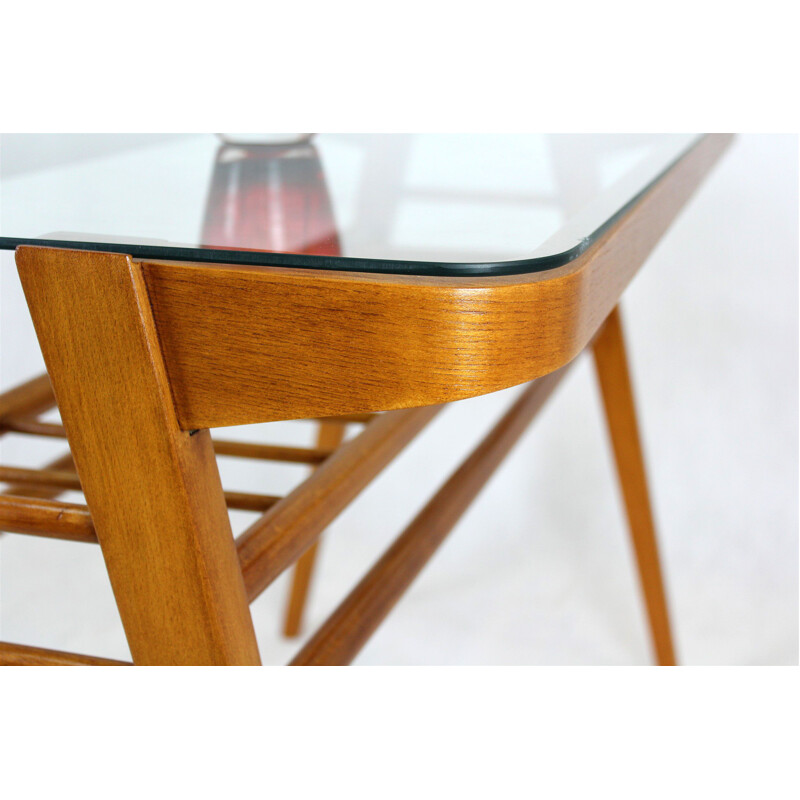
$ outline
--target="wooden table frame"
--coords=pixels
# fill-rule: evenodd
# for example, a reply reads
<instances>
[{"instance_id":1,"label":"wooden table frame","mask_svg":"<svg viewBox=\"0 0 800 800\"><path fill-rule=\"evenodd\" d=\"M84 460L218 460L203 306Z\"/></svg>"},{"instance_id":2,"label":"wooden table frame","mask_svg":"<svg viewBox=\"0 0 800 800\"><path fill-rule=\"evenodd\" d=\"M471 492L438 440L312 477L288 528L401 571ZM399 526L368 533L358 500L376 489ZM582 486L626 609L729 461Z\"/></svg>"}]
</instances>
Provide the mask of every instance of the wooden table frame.
<instances>
[{"instance_id":1,"label":"wooden table frame","mask_svg":"<svg viewBox=\"0 0 800 800\"><path fill-rule=\"evenodd\" d=\"M100 544L135 664L260 664L249 603L288 567L299 564L286 627L290 634L298 630L317 539L325 527L448 402L530 382L513 406L295 658L292 664L348 664L408 587L554 389L574 358L589 346L593 353L627 512L658 663L675 661L618 307L624 288L731 138L712 134L690 150L609 230L583 254L565 266L534 274L481 278L441 278L133 260L126 255L33 247L17 249L17 266L49 375L0 396L0 430L67 437L71 452L43 470L0 469L0 478L13 486L0 500L0 529ZM238 446L213 441L209 429L226 425L323 417L316 449L242 445L238 456L292 458L316 466L308 480L284 498L222 491L215 455ZM0 664L115 664L107 660L0 642ZM261 510L264 514L234 541L226 507ZM35 416L56 401L64 426L46 424ZM57 501L60 491L81 487L87 506ZM361 434L342 444L343 425L353 418L366 424Z\"/></svg>"}]
</instances>

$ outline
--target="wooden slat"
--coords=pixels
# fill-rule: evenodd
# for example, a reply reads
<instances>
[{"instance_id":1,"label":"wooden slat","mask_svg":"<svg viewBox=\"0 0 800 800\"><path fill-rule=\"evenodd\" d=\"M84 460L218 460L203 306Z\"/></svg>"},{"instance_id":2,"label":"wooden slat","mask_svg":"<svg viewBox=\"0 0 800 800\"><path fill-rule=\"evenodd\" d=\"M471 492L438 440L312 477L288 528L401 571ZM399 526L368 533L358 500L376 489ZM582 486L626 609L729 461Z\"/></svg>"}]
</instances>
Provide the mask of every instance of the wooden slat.
<instances>
[{"instance_id":1,"label":"wooden slat","mask_svg":"<svg viewBox=\"0 0 800 800\"><path fill-rule=\"evenodd\" d=\"M31 483L23 483L19 484L13 484L2 494L49 499L53 499L65 491L62 487L57 487L29 484ZM68 471L74 471L74 463L71 453L67 452L48 463L44 468L45 470Z\"/></svg>"},{"instance_id":2,"label":"wooden slat","mask_svg":"<svg viewBox=\"0 0 800 800\"><path fill-rule=\"evenodd\" d=\"M66 432L62 424L44 422L33 417L25 416L12 416L3 421L3 425L7 431L21 433L58 438L66 438Z\"/></svg>"},{"instance_id":3,"label":"wooden slat","mask_svg":"<svg viewBox=\"0 0 800 800\"><path fill-rule=\"evenodd\" d=\"M133 666L128 662L120 661L91 656L4 642L0 642L0 666Z\"/></svg>"},{"instance_id":4,"label":"wooden slat","mask_svg":"<svg viewBox=\"0 0 800 800\"><path fill-rule=\"evenodd\" d=\"M271 445L224 440L213 440L214 452L219 455L284 462L316 465L322 462L331 455L332 450L328 448L312 448ZM62 424L44 422L34 418L13 416L7 419L5 425L8 431L58 438L66 438L66 433Z\"/></svg>"},{"instance_id":5,"label":"wooden slat","mask_svg":"<svg viewBox=\"0 0 800 800\"><path fill-rule=\"evenodd\" d=\"M51 538L56 538L90 543L97 541L88 507L83 505L62 502L48 499L0 495L0 530Z\"/></svg>"},{"instance_id":6,"label":"wooden slat","mask_svg":"<svg viewBox=\"0 0 800 800\"><path fill-rule=\"evenodd\" d=\"M222 440L214 440L214 450L217 455L231 456L284 462L316 465L321 463L331 455L333 450L325 448L312 448L270 445Z\"/></svg>"},{"instance_id":7,"label":"wooden slat","mask_svg":"<svg viewBox=\"0 0 800 800\"><path fill-rule=\"evenodd\" d=\"M322 531L414 437L440 411L439 406L394 411L376 417L360 434L344 444L305 481L237 538L237 547L248 597L251 602L313 543Z\"/></svg>"},{"instance_id":8,"label":"wooden slat","mask_svg":"<svg viewBox=\"0 0 800 800\"><path fill-rule=\"evenodd\" d=\"M526 389L500 421L444 485L293 660L292 665L344 665L349 664L432 556L483 487L563 377L567 367L535 381Z\"/></svg>"},{"instance_id":9,"label":"wooden slat","mask_svg":"<svg viewBox=\"0 0 800 800\"><path fill-rule=\"evenodd\" d=\"M0 394L0 431L4 426L4 418L12 415L32 413L38 413L48 409L55 405L55 399L48 374L43 374Z\"/></svg>"},{"instance_id":10,"label":"wooden slat","mask_svg":"<svg viewBox=\"0 0 800 800\"><path fill-rule=\"evenodd\" d=\"M81 484L77 473L70 471L43 469L34 469L0 465L0 482L12 484L21 483L32 485L41 485L51 487L56 487L68 490L81 491Z\"/></svg>"},{"instance_id":11,"label":"wooden slat","mask_svg":"<svg viewBox=\"0 0 800 800\"><path fill-rule=\"evenodd\" d=\"M271 508L283 498L281 496L250 493L225 491L224 494L227 507L231 509L242 510L257 512L264 512Z\"/></svg>"},{"instance_id":12,"label":"wooden slat","mask_svg":"<svg viewBox=\"0 0 800 800\"><path fill-rule=\"evenodd\" d=\"M326 454L321 450L316 454L305 448L280 447L263 445L250 445L251 448L267 448L272 447L272 451L266 450L249 450L245 449L238 451L243 443L232 441L214 440L215 450L219 455L237 455L241 457L260 458L271 460L297 461L301 463L315 463L315 459L322 462ZM11 414L2 422L7 431L60 438L66 438L66 432L62 424L45 422L26 414ZM335 422L361 424L367 424L378 415L372 413L365 414L349 414L336 417L317 417L313 421L324 422Z\"/></svg>"},{"instance_id":13,"label":"wooden slat","mask_svg":"<svg viewBox=\"0 0 800 800\"><path fill-rule=\"evenodd\" d=\"M63 471L43 469L33 469L0 465L0 482L14 484L33 485L68 490L81 491L81 484L76 472L68 471ZM227 506L234 509L261 512L266 511L283 498L279 496L240 492L226 492L224 494Z\"/></svg>"}]
</instances>

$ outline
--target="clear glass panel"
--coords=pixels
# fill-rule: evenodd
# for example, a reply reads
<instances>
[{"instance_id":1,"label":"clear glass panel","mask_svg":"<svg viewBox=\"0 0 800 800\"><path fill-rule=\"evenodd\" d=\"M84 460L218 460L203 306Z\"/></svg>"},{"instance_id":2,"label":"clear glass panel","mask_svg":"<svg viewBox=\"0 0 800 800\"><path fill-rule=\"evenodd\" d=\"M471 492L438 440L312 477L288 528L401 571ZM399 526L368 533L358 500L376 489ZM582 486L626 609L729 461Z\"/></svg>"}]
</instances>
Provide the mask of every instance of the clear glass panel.
<instances>
[{"instance_id":1,"label":"clear glass panel","mask_svg":"<svg viewBox=\"0 0 800 800\"><path fill-rule=\"evenodd\" d=\"M0 247L12 248L23 242L80 243L82 247L128 252L138 257L430 274L497 274L540 270L563 263L577 254L695 141L697 137L666 135L359 135L351 134L285 135L172 135L1 135L0 140Z\"/></svg>"}]
</instances>

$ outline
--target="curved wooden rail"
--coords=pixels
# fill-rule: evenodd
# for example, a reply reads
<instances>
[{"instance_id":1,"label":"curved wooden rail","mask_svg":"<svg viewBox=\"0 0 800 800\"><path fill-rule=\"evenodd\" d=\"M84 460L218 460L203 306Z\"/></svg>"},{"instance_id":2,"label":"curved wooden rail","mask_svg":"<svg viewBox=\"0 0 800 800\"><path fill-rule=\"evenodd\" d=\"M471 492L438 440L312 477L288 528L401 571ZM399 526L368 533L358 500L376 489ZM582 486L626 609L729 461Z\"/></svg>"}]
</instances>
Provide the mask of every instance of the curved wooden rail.
<instances>
[{"instance_id":1,"label":"curved wooden rail","mask_svg":"<svg viewBox=\"0 0 800 800\"><path fill-rule=\"evenodd\" d=\"M180 426L185 430L230 425L432 405L486 393L523 383L563 367L585 347L660 237L729 142L728 135L706 137L666 172L623 218L581 256L562 267L532 274L474 279L386 275L258 267L152 262L141 263ZM36 255L22 246L16 258L21 266Z\"/></svg>"}]
</instances>

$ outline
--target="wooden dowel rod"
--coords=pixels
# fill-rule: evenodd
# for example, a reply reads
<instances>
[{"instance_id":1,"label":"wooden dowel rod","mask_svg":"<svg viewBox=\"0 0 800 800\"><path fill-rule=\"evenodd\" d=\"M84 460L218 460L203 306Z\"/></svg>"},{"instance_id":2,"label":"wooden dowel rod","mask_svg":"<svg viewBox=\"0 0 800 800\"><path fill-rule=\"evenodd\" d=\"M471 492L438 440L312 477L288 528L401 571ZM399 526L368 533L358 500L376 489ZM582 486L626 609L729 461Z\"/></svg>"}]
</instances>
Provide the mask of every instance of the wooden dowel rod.
<instances>
[{"instance_id":1,"label":"wooden dowel rod","mask_svg":"<svg viewBox=\"0 0 800 800\"><path fill-rule=\"evenodd\" d=\"M37 498L20 497L1 495L0 500L0 530L52 538L57 538L90 543L97 541L89 511L87 506Z\"/></svg>"},{"instance_id":2,"label":"wooden dowel rod","mask_svg":"<svg viewBox=\"0 0 800 800\"><path fill-rule=\"evenodd\" d=\"M49 499L54 499L65 490L61 487L54 487L39 485L34 485L27 483L13 484L2 494ZM45 470L70 471L74 471L74 463L71 452L68 452L48 463L44 468Z\"/></svg>"},{"instance_id":3,"label":"wooden dowel rod","mask_svg":"<svg viewBox=\"0 0 800 800\"><path fill-rule=\"evenodd\" d=\"M328 449L268 445L233 441L215 440L213 444L216 455L220 455L304 464L320 464L331 455L333 451Z\"/></svg>"},{"instance_id":4,"label":"wooden dowel rod","mask_svg":"<svg viewBox=\"0 0 800 800\"><path fill-rule=\"evenodd\" d=\"M291 665L345 665L350 663L426 564L527 427L564 375L566 367L533 382L520 396L506 414L448 480L294 659Z\"/></svg>"},{"instance_id":5,"label":"wooden dowel rod","mask_svg":"<svg viewBox=\"0 0 800 800\"><path fill-rule=\"evenodd\" d=\"M77 473L70 471L43 469L33 469L0 465L0 482L11 484L41 485L51 487L57 487L70 490L81 491L81 485Z\"/></svg>"},{"instance_id":6,"label":"wooden dowel rod","mask_svg":"<svg viewBox=\"0 0 800 800\"><path fill-rule=\"evenodd\" d=\"M293 463L318 465L331 456L332 450L324 448L312 448L271 445L223 440L213 440L214 451L218 455ZM45 422L27 416L13 416L6 419L3 423L6 430L11 432L60 438L66 438L66 433L63 425Z\"/></svg>"},{"instance_id":7,"label":"wooden dowel rod","mask_svg":"<svg viewBox=\"0 0 800 800\"><path fill-rule=\"evenodd\" d=\"M126 662L84 655L29 646L5 642L0 642L0 666L132 666L131 662Z\"/></svg>"},{"instance_id":8,"label":"wooden dowel rod","mask_svg":"<svg viewBox=\"0 0 800 800\"><path fill-rule=\"evenodd\" d=\"M237 547L248 597L251 602L313 543L324 529L415 436L440 411L441 405L421 408L397 410L378 416L357 436L345 443L302 484L285 497L237 538Z\"/></svg>"},{"instance_id":9,"label":"wooden dowel rod","mask_svg":"<svg viewBox=\"0 0 800 800\"><path fill-rule=\"evenodd\" d=\"M5 418L12 415L38 413L48 409L55 405L55 399L47 373L39 376L0 394L0 428L4 427Z\"/></svg>"},{"instance_id":10,"label":"wooden dowel rod","mask_svg":"<svg viewBox=\"0 0 800 800\"><path fill-rule=\"evenodd\" d=\"M34 417L14 415L6 418L2 423L5 431L26 434L52 437L57 438L66 438L66 433L63 425L55 423L42 422Z\"/></svg>"},{"instance_id":11,"label":"wooden dowel rod","mask_svg":"<svg viewBox=\"0 0 800 800\"><path fill-rule=\"evenodd\" d=\"M61 488L67 490L81 491L81 484L77 474L73 472L44 469L40 470L0 465L0 482ZM265 512L283 498L279 496L238 492L225 492L225 499L229 508L261 512Z\"/></svg>"},{"instance_id":12,"label":"wooden dowel rod","mask_svg":"<svg viewBox=\"0 0 800 800\"><path fill-rule=\"evenodd\" d=\"M239 510L244 510L258 512L264 512L273 506L283 498L281 496L267 495L239 492L231 492L227 491L224 493L226 502L228 508Z\"/></svg>"}]
</instances>

